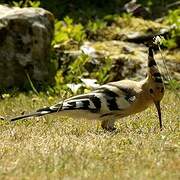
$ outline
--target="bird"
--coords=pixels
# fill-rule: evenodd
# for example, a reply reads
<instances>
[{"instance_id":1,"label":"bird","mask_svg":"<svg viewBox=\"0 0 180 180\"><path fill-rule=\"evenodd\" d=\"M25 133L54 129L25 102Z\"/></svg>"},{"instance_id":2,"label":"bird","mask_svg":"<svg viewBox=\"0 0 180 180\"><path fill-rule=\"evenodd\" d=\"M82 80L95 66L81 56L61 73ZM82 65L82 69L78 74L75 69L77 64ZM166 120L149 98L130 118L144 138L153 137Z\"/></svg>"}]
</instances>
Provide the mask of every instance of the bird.
<instances>
[{"instance_id":1,"label":"bird","mask_svg":"<svg viewBox=\"0 0 180 180\"><path fill-rule=\"evenodd\" d=\"M49 114L58 114L61 116L67 116L79 119L97 119L101 121L101 126L104 130L111 131L116 130L115 126L115 122L119 119L143 111L153 104L154 104L157 110L159 120L160 130L162 130L162 125L161 108L160 103L164 95L165 88L162 76L155 61L154 56L154 50L153 46L148 47L147 75L143 80L135 81L126 79L114 82L110 82L100 86L96 89L88 93L84 94L76 95L66 99L54 105L47 107L39 109L32 113L19 116L11 118L10 121L16 121L21 119L25 119L31 117L36 117L43 116Z\"/></svg>"}]
</instances>

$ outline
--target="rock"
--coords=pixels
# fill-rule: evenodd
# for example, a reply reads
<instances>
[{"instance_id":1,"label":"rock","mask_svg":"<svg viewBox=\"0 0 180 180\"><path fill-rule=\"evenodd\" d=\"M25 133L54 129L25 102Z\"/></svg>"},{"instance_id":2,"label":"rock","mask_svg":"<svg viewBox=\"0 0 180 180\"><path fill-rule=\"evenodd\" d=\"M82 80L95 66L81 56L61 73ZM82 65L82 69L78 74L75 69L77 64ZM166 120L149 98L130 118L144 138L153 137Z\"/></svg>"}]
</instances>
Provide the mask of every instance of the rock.
<instances>
[{"instance_id":1,"label":"rock","mask_svg":"<svg viewBox=\"0 0 180 180\"><path fill-rule=\"evenodd\" d=\"M168 37L172 31L173 30L176 28L173 26L168 26L170 27L163 28L158 31L160 32L156 32L156 33L149 29L149 32L144 33L142 32L132 32L128 34L128 33L124 36L124 40L129 42L140 43L148 44L148 42L151 42L154 37L159 36L164 37Z\"/></svg>"},{"instance_id":2,"label":"rock","mask_svg":"<svg viewBox=\"0 0 180 180\"><path fill-rule=\"evenodd\" d=\"M107 67L109 68L106 75L108 76L107 81L114 81L121 80L127 78L137 80L143 79L146 75L147 60L148 56L147 57L148 48L143 45L134 43L119 41L104 41L102 42L86 42L79 48L84 52L79 51L81 50L73 51L64 51L64 55L61 50L60 64L65 64L65 60L67 62L66 67L69 67L72 62L76 61L83 52L89 55L91 58L83 65L88 72L88 76L84 78L95 78L93 74L95 70L96 72L100 71L105 64L103 64L106 58L111 59L111 67ZM179 82L180 82L180 60L178 50L173 52L163 51L163 54L165 57L166 64L169 70L171 77ZM161 71L164 75L166 80L168 76L163 63L162 57L160 52L156 52L155 57ZM85 67L90 64L91 64L90 69ZM67 76L72 72L66 72ZM91 51L84 51L85 48ZM59 67L62 69L66 69L68 68L63 68ZM92 51L94 53L88 53ZM65 56L67 58L62 58Z\"/></svg>"},{"instance_id":3,"label":"rock","mask_svg":"<svg viewBox=\"0 0 180 180\"><path fill-rule=\"evenodd\" d=\"M105 27L97 30L98 31L92 32L88 32L87 35L88 39L92 40L93 41L116 40L132 42L137 43L144 43L150 40L151 40L151 42L153 37L158 35L165 36L169 35L172 30L175 29L173 26L169 26L165 25L164 24L149 20L145 20L141 18L133 17L126 15L127 16L119 17L121 16L113 17L106 17L106 19L105 19L107 23L111 22L111 25Z\"/></svg>"},{"instance_id":4,"label":"rock","mask_svg":"<svg viewBox=\"0 0 180 180\"><path fill-rule=\"evenodd\" d=\"M54 78L54 72L52 64L50 61L50 49L51 41L53 37L54 29L54 19L53 15L49 12L41 8L16 8L18 7L11 8L4 6L0 5L0 63L0 90L17 87L23 87L29 83L27 77L27 73L34 85L45 83L52 83Z\"/></svg>"},{"instance_id":5,"label":"rock","mask_svg":"<svg viewBox=\"0 0 180 180\"><path fill-rule=\"evenodd\" d=\"M135 0L131 0L131 1L127 3L124 5L124 9L127 13L131 13L135 16L139 16L144 18L147 19L145 18L150 18L150 13L148 9L144 7Z\"/></svg>"},{"instance_id":6,"label":"rock","mask_svg":"<svg viewBox=\"0 0 180 180\"><path fill-rule=\"evenodd\" d=\"M112 66L110 71L110 75L108 81L115 81L126 78L134 79L138 79L139 80L144 78L146 74L147 60L147 55L148 50L147 47L141 44L132 43L120 41L103 41L105 42L101 42L89 43L90 47L95 49L94 53L96 54L95 59L96 57L96 60L108 57L112 60ZM180 59L179 52L177 49L175 52L171 51L170 53L167 51L163 51L163 55L165 59L166 66L168 67L169 71L171 77L179 82L180 82ZM168 79L168 75L163 62L162 56L160 52L155 52L155 59L156 59L159 66L160 71L163 73L165 79Z\"/></svg>"},{"instance_id":7,"label":"rock","mask_svg":"<svg viewBox=\"0 0 180 180\"><path fill-rule=\"evenodd\" d=\"M144 68L146 64L147 52L146 54L147 48L143 45L138 45L134 43L130 43L121 41L103 41L105 42L101 42L91 43L91 47L95 49L96 57L97 60L102 61L100 60L107 57L112 60L112 67L110 68L108 81L115 81L127 78L141 79L145 76L146 72Z\"/></svg>"}]
</instances>

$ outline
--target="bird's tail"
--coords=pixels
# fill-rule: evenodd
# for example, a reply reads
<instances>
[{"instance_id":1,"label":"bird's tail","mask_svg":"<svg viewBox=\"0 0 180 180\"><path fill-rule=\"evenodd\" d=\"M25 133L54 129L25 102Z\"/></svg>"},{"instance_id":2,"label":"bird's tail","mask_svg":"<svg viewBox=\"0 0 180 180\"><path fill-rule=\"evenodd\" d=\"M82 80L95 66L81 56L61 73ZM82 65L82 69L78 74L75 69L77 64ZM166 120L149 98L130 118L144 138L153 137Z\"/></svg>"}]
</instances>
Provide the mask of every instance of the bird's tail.
<instances>
[{"instance_id":1,"label":"bird's tail","mask_svg":"<svg viewBox=\"0 0 180 180\"><path fill-rule=\"evenodd\" d=\"M11 118L10 121L16 121L22 119L28 118L31 117L35 117L42 116L48 114L54 113L58 111L57 110L56 108L49 107L44 108L40 109L35 112L28 114L23 115Z\"/></svg>"}]
</instances>

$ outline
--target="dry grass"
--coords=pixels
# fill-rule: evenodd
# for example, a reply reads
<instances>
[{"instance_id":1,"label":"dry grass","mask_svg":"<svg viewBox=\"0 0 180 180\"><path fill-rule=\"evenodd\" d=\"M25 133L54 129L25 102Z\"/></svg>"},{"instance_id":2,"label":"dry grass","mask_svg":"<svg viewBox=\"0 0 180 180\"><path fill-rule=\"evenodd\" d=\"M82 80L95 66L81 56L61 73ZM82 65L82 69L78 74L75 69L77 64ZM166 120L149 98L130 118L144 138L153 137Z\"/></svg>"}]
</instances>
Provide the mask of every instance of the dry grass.
<instances>
[{"instance_id":1,"label":"dry grass","mask_svg":"<svg viewBox=\"0 0 180 180\"><path fill-rule=\"evenodd\" d=\"M131 179L135 180L154 179L166 179L173 180L180 179L180 154L179 143L180 135L179 131L180 111L180 103L173 93L167 92L163 102L163 120L165 128L161 133L159 130L158 121L154 107L151 108L139 114L125 119L126 121L121 121L117 122L117 126L118 130L114 133L104 132L100 127L99 123L95 121L91 122L75 120L54 116L47 116L43 118L33 119L26 121L22 121L15 123L9 123L4 121L0 121L0 179L84 179ZM20 113L24 110L28 111L52 103L52 101L56 101L58 97L49 100L44 96L37 97L30 95L26 96L21 94L17 97L5 99L0 102L0 109L1 115L12 115Z\"/></svg>"}]
</instances>

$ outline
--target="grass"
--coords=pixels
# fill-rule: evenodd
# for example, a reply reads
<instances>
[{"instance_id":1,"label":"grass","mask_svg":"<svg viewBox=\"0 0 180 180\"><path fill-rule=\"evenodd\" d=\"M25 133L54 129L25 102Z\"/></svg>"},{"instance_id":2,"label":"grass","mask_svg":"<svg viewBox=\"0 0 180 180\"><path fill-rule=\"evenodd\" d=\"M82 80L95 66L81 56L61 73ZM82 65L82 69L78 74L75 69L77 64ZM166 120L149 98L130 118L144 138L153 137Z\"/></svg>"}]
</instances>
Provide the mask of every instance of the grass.
<instances>
[{"instance_id":1,"label":"grass","mask_svg":"<svg viewBox=\"0 0 180 180\"><path fill-rule=\"evenodd\" d=\"M180 135L179 131L180 111L180 103L174 94L168 91L163 99L162 106L164 130L160 133L156 110L152 107L143 112L133 116L126 118L122 121L118 121L116 125L118 129L115 133L104 132L100 127L100 123L67 118L58 116L48 116L15 123L9 123L4 121L0 121L0 179L84 179L131 179L135 180L154 179L163 179L175 180L180 178L180 154L179 143ZM17 114L25 110L28 112L40 107L57 102L58 97L51 98L41 95L39 97L35 95L27 95L21 94L15 97L9 98L0 101L0 111L2 116Z\"/></svg>"}]
</instances>

